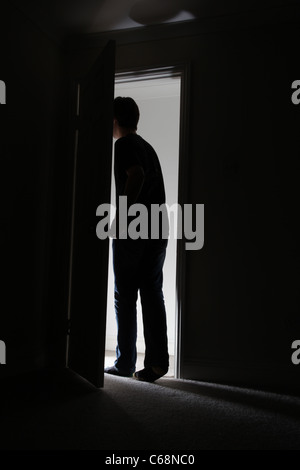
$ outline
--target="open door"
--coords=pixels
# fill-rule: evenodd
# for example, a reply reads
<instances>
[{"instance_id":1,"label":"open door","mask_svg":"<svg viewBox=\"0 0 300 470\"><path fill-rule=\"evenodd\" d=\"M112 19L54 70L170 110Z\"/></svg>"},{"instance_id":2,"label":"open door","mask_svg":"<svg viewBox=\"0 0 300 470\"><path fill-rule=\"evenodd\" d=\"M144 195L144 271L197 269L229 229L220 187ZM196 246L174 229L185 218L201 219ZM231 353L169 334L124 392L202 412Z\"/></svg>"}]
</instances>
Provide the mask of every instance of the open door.
<instances>
[{"instance_id":1,"label":"open door","mask_svg":"<svg viewBox=\"0 0 300 470\"><path fill-rule=\"evenodd\" d=\"M96 235L96 209L101 204L110 202L112 158L112 141L114 82L115 42L110 41L96 61L88 75L76 85L75 130L73 196L69 288L69 326L68 367L98 387L103 387L107 288L109 240L99 240Z\"/></svg>"}]
</instances>

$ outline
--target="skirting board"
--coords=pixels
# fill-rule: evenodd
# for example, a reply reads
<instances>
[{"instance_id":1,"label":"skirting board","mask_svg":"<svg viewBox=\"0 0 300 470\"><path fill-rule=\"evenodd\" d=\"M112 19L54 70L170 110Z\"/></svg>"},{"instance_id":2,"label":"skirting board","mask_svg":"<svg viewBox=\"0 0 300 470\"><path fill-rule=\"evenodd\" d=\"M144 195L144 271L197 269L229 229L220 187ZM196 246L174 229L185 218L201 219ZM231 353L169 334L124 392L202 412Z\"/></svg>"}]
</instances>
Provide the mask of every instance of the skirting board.
<instances>
[{"instance_id":1,"label":"skirting board","mask_svg":"<svg viewBox=\"0 0 300 470\"><path fill-rule=\"evenodd\" d=\"M181 368L181 378L190 380L194 380L213 383L219 383L259 389L268 388L280 389L287 392L294 391L300 393L300 366L276 364L257 365L253 364L249 365L244 365L231 363L215 362L210 363L197 361L182 361Z\"/></svg>"},{"instance_id":2,"label":"skirting board","mask_svg":"<svg viewBox=\"0 0 300 470\"><path fill-rule=\"evenodd\" d=\"M42 353L37 353L36 356L33 352L33 354L20 355L17 359L15 356L13 363L10 359L9 354L7 354L7 359L6 364L1 364L0 369L0 379L8 377L12 377L17 376L21 374L28 373L40 370L47 366L46 356Z\"/></svg>"}]
</instances>

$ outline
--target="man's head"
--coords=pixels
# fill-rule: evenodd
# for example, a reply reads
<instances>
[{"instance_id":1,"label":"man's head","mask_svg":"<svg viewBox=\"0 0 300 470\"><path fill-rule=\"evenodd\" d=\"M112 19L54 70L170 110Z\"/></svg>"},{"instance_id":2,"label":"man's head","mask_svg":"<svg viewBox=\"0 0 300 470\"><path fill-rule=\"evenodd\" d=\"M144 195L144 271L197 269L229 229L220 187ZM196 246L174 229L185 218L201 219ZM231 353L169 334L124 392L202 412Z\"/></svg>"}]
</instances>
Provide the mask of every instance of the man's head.
<instances>
[{"instance_id":1,"label":"man's head","mask_svg":"<svg viewBox=\"0 0 300 470\"><path fill-rule=\"evenodd\" d=\"M118 138L132 132L134 132L137 130L137 126L139 119L140 114L139 109L136 103L132 98L128 97L117 97L114 101L114 137Z\"/></svg>"}]
</instances>

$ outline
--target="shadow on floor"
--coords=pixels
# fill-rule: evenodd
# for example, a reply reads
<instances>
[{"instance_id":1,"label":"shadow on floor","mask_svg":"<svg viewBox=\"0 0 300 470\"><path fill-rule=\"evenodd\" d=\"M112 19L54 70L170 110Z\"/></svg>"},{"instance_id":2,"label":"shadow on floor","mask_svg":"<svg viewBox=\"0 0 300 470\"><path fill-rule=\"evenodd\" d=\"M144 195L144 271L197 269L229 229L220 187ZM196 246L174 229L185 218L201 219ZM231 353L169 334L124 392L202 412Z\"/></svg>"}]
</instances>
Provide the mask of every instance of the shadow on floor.
<instances>
[{"instance_id":1,"label":"shadow on floor","mask_svg":"<svg viewBox=\"0 0 300 470\"><path fill-rule=\"evenodd\" d=\"M102 389L98 389L68 369L48 370L30 373L1 381L0 385L1 389L0 395L1 401L0 418L1 422L0 435L0 450L40 450L97 449L114 450L116 446L116 435L119 449L144 449L145 442L150 438L132 416L128 414Z\"/></svg>"}]
</instances>

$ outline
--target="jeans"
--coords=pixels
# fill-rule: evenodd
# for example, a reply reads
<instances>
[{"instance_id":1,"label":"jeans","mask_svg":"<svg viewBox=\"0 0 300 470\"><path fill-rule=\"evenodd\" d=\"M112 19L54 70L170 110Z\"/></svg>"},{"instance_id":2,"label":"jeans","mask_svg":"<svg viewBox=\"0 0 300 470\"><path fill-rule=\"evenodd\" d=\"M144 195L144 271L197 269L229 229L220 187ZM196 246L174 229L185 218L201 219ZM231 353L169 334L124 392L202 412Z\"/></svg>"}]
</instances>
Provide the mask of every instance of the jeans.
<instances>
[{"instance_id":1,"label":"jeans","mask_svg":"<svg viewBox=\"0 0 300 470\"><path fill-rule=\"evenodd\" d=\"M131 373L135 371L137 354L136 350L137 330L137 318L136 303L139 290L141 300L145 345L145 354L144 367L156 366L168 370L169 363L166 316L164 298L162 289L163 279L162 270L166 254L168 239L153 240L149 239L139 239L135 240L129 239L113 239L113 262L115 281L114 301L118 332L117 341L115 366L120 370Z\"/></svg>"}]
</instances>

